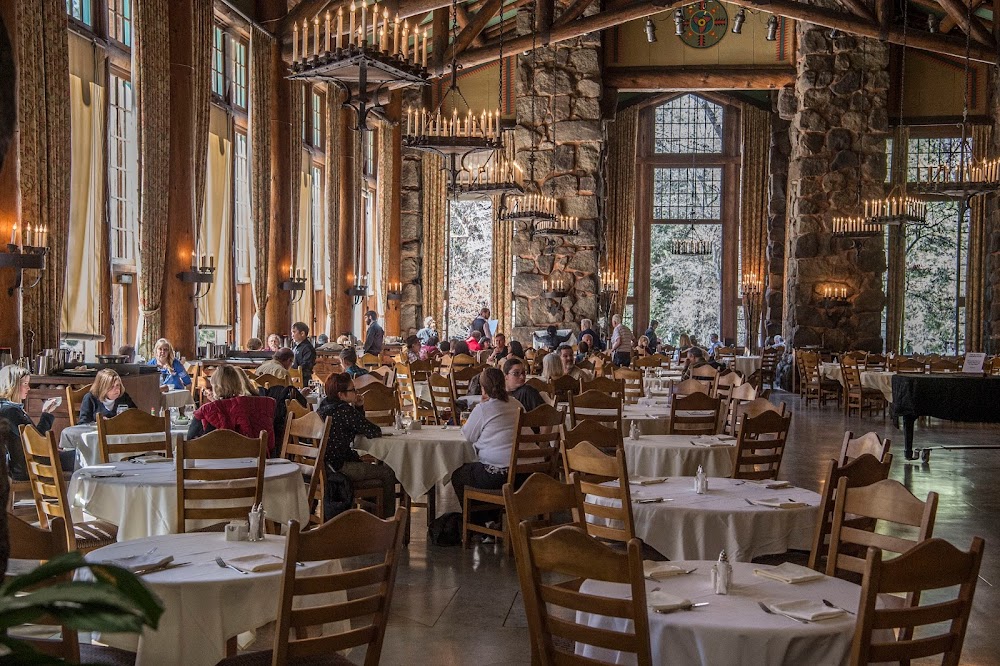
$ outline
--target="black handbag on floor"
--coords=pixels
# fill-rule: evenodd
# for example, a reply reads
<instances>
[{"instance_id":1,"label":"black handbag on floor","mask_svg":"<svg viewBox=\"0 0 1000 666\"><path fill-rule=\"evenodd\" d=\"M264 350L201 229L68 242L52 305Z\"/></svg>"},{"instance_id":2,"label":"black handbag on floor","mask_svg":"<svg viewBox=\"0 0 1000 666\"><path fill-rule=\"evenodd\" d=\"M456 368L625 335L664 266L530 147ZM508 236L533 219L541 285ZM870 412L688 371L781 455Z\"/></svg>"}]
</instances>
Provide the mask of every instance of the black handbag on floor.
<instances>
[{"instance_id":1,"label":"black handbag on floor","mask_svg":"<svg viewBox=\"0 0 1000 666\"><path fill-rule=\"evenodd\" d=\"M462 541L462 525L463 523L462 514L458 512L451 512L435 518L431 522L428 528L428 539L434 545L448 547L460 545Z\"/></svg>"}]
</instances>

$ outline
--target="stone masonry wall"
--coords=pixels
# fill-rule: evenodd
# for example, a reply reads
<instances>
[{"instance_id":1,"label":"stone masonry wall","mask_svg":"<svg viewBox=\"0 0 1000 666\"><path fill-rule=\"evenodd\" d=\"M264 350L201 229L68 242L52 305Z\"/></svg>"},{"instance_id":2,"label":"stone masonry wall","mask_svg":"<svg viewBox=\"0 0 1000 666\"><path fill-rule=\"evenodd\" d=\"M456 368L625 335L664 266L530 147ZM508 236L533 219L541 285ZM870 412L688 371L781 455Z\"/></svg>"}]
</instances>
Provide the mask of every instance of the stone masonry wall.
<instances>
[{"instance_id":1,"label":"stone masonry wall","mask_svg":"<svg viewBox=\"0 0 1000 666\"><path fill-rule=\"evenodd\" d=\"M769 338L782 332L785 278L785 253L787 218L787 194L789 159L791 151L789 131L790 121L775 114L772 118L772 133L769 154L768 181L768 208L767 231L766 268L768 273L767 290L765 296L765 337ZM794 89L785 87L780 93L781 98L791 96L791 107L795 108ZM779 99L778 106L789 105Z\"/></svg>"},{"instance_id":2,"label":"stone masonry wall","mask_svg":"<svg viewBox=\"0 0 1000 666\"><path fill-rule=\"evenodd\" d=\"M402 155L401 188L401 256L400 279L403 284L403 293L400 305L400 333L405 337L411 329L419 329L422 325L422 286L421 282L422 260L422 232L421 159L420 154L412 150L403 150Z\"/></svg>"},{"instance_id":3,"label":"stone masonry wall","mask_svg":"<svg viewBox=\"0 0 1000 666\"><path fill-rule=\"evenodd\" d=\"M792 346L821 345L837 350L852 348L882 350L881 314L885 300L881 284L885 265L883 242L876 237L856 249L850 241L831 236L832 216L858 213L864 199L882 195L886 171L885 144L889 125L886 107L888 48L878 41L841 35L831 38L829 29L799 22L796 84L797 107L791 115L791 154L789 168L788 251L784 332ZM826 310L821 299L824 287L847 288L849 307Z\"/></svg>"},{"instance_id":4,"label":"stone masonry wall","mask_svg":"<svg viewBox=\"0 0 1000 666\"><path fill-rule=\"evenodd\" d=\"M598 258L596 250L600 208L598 176L603 140L600 105L602 83L599 33L594 33L550 47L538 48L534 56L519 55L515 87L516 120L515 143L518 162L523 170L526 191L561 199L561 213L579 218L580 236L555 238L531 237L527 223L518 223L512 243L515 265L513 288L515 308L513 336L524 343L531 342L531 331L553 324L561 328L577 328L581 317L596 319ZM569 294L558 301L539 297L545 280L561 280L568 284ZM524 9L518 17L519 33L531 34L531 15ZM537 147L532 180L529 158L533 146Z\"/></svg>"}]
</instances>

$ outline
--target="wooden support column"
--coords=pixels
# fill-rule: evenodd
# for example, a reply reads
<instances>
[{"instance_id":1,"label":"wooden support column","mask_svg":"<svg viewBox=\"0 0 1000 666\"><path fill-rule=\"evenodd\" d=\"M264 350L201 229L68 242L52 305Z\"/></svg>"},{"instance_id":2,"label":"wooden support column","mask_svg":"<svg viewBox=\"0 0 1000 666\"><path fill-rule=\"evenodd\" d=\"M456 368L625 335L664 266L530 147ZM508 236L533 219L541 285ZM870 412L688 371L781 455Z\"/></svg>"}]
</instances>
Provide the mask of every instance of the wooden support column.
<instances>
[{"instance_id":1,"label":"wooden support column","mask_svg":"<svg viewBox=\"0 0 1000 666\"><path fill-rule=\"evenodd\" d=\"M10 237L12 226L18 222L17 135L16 121L10 128L11 136L0 136L0 143L5 143L7 147L5 156L0 156L0 241L6 244ZM6 124L15 118L16 92L16 66L15 3L0 3L0 31L5 31L10 48L10 53L0 60L0 98L10 100L0 110L0 132L6 132ZM16 291L9 296L6 289L14 282L15 276L13 269L0 269L0 312L5 313L0 319L0 346L10 347L15 358L20 355L20 294ZM4 37L0 34L0 49L5 49Z\"/></svg>"},{"instance_id":2,"label":"wooden support column","mask_svg":"<svg viewBox=\"0 0 1000 666\"><path fill-rule=\"evenodd\" d=\"M390 215L386 222L389 226L389 239L388 258L389 264L388 279L391 284L401 282L401 188L402 166L401 139L401 125L402 93L398 91L392 93L390 103L387 108L387 115L391 121L398 121L391 127L392 137L391 176L392 190L389 194L390 198ZM401 301L390 301L387 305L385 316L386 330L403 335L404 331L400 331Z\"/></svg>"},{"instance_id":3,"label":"wooden support column","mask_svg":"<svg viewBox=\"0 0 1000 666\"><path fill-rule=\"evenodd\" d=\"M440 67L447 66L444 57L448 45L451 23L450 8L445 7L434 10L432 17L432 52L430 59Z\"/></svg>"},{"instance_id":4,"label":"wooden support column","mask_svg":"<svg viewBox=\"0 0 1000 666\"><path fill-rule=\"evenodd\" d=\"M278 284L287 277L291 262L291 180L289 176L290 142L290 84L287 79L288 69L281 56L281 47L274 50L272 64L272 77L275 87L271 122L271 180L270 269L268 275L268 301L263 332L265 336L274 333L287 336L290 330L291 320L289 292L280 289ZM283 0L257 0L258 20L264 24L282 18L287 12L287 3Z\"/></svg>"},{"instance_id":5,"label":"wooden support column","mask_svg":"<svg viewBox=\"0 0 1000 666\"><path fill-rule=\"evenodd\" d=\"M170 117L170 157L169 170L167 248L162 290L163 334L171 343L178 354L190 358L196 357L194 287L190 284L181 282L177 276L179 272L190 269L191 255L195 245L193 179L195 158L193 136L194 110L189 104L172 105ZM193 0L175 0L169 4L170 94L173 100L188 100L193 99Z\"/></svg>"},{"instance_id":6,"label":"wooden support column","mask_svg":"<svg viewBox=\"0 0 1000 666\"><path fill-rule=\"evenodd\" d=\"M340 166L339 208L340 218L337 225L338 233L338 256L336 260L336 280L332 282L336 291L335 296L335 318L340 330L331 331L331 335L335 337L353 328L354 299L345 292L352 286L356 271L355 258L356 254L355 241L355 197L356 191L354 137L351 129L355 116L353 112L346 111L339 114L340 125L336 134L338 143L341 147L339 154ZM355 331L356 336L362 331Z\"/></svg>"}]
</instances>

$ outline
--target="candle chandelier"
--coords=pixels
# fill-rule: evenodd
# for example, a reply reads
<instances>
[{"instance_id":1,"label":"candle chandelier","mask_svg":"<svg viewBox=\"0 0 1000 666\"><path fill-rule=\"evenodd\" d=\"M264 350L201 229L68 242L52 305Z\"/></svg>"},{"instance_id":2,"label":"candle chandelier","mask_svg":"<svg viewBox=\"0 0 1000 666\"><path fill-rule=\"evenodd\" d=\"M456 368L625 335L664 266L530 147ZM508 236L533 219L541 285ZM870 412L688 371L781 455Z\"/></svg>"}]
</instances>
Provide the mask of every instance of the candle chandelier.
<instances>
[{"instance_id":1,"label":"candle chandelier","mask_svg":"<svg viewBox=\"0 0 1000 666\"><path fill-rule=\"evenodd\" d=\"M407 115L407 130L402 139L403 146L426 152L438 154L445 158L449 179L449 188L453 191L457 188L460 171L471 171L472 166L468 158L477 153L494 151L501 148L500 131L500 108L475 114L461 90L458 81L457 50L453 47L451 51L451 79L449 88L441 98L435 110L419 109L409 109ZM451 0L451 24L453 40L457 39L458 23L457 0ZM441 110L450 99L452 107L451 118ZM468 110L464 116L457 109L459 99Z\"/></svg>"},{"instance_id":2,"label":"candle chandelier","mask_svg":"<svg viewBox=\"0 0 1000 666\"><path fill-rule=\"evenodd\" d=\"M505 130L500 135L501 149L488 153L479 153L470 157L462 166L456 177L454 186L450 186L450 193L456 200L476 200L498 195L523 193L522 181L523 177L521 170L515 159L513 132Z\"/></svg>"},{"instance_id":3,"label":"candle chandelier","mask_svg":"<svg viewBox=\"0 0 1000 666\"><path fill-rule=\"evenodd\" d=\"M293 58L289 80L330 83L347 93L344 105L355 110L357 115L356 131L368 130L369 115L385 116L381 100L386 92L409 86L428 85L427 56L428 42L427 29L422 30L415 24L411 30L407 21L401 21L398 15L390 22L388 8L379 6L377 1L369 6L365 0L352 2L346 16L342 6L334 16L328 9L323 17L318 15L293 26Z\"/></svg>"},{"instance_id":4,"label":"candle chandelier","mask_svg":"<svg viewBox=\"0 0 1000 666\"><path fill-rule=\"evenodd\" d=\"M673 239L669 246L671 254L679 256L707 256L712 254L714 249L714 241L694 238ZM691 223L688 236L695 236L695 225Z\"/></svg>"}]
</instances>

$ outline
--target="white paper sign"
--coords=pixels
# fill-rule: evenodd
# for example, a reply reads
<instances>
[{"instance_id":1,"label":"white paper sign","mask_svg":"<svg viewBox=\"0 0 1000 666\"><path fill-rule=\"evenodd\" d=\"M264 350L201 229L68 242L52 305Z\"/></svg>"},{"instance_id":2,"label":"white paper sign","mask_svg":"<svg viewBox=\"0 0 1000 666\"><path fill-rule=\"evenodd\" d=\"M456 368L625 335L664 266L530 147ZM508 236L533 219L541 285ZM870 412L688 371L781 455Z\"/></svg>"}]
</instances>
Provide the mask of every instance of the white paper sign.
<instances>
[{"instance_id":1,"label":"white paper sign","mask_svg":"<svg viewBox=\"0 0 1000 666\"><path fill-rule=\"evenodd\" d=\"M984 366L986 355L985 353L967 353L965 359L962 371L964 373L982 374L984 370Z\"/></svg>"}]
</instances>

